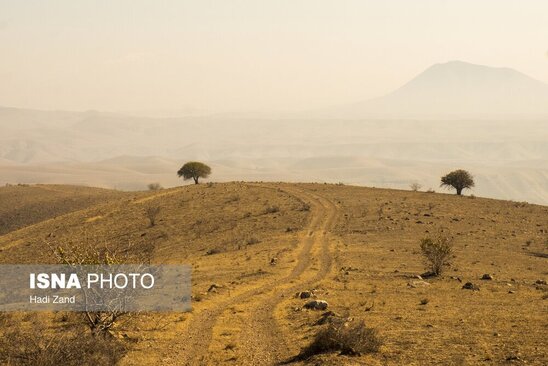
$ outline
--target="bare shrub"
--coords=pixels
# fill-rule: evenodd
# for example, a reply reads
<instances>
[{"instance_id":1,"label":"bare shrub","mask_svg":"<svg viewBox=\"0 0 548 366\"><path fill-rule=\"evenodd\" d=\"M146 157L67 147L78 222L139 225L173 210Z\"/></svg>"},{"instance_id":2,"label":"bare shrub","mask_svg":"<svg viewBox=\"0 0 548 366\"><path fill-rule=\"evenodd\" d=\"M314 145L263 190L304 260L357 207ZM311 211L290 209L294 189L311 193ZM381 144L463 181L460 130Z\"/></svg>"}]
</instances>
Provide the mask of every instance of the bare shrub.
<instances>
[{"instance_id":1,"label":"bare shrub","mask_svg":"<svg viewBox=\"0 0 548 366\"><path fill-rule=\"evenodd\" d=\"M246 243L248 245L252 245L260 243L261 241L255 237L252 237L248 239L247 238Z\"/></svg>"},{"instance_id":2,"label":"bare shrub","mask_svg":"<svg viewBox=\"0 0 548 366\"><path fill-rule=\"evenodd\" d=\"M411 184L410 185L410 189L415 192L418 192L422 187L422 185L416 182L415 182Z\"/></svg>"},{"instance_id":3,"label":"bare shrub","mask_svg":"<svg viewBox=\"0 0 548 366\"><path fill-rule=\"evenodd\" d=\"M420 245L421 251L429 268L433 275L437 276L441 274L443 269L444 265L448 265L448 262L452 255L453 250L453 240L448 236L440 233L436 238L422 238Z\"/></svg>"},{"instance_id":4,"label":"bare shrub","mask_svg":"<svg viewBox=\"0 0 548 366\"><path fill-rule=\"evenodd\" d=\"M304 203L297 209L299 210L297 211L306 212L310 211L311 207L310 204L306 203Z\"/></svg>"},{"instance_id":5,"label":"bare shrub","mask_svg":"<svg viewBox=\"0 0 548 366\"><path fill-rule=\"evenodd\" d=\"M295 357L295 360L300 360L307 359L315 355L325 353L334 352L338 351L342 354L351 355L357 355L378 352L382 344L382 342L378 336L376 330L365 326L364 320L359 321L347 322L341 321L331 322L317 333L311 344L301 351L299 355Z\"/></svg>"},{"instance_id":6,"label":"bare shrub","mask_svg":"<svg viewBox=\"0 0 548 366\"><path fill-rule=\"evenodd\" d=\"M126 353L126 348L124 344L116 339L107 339L103 337L95 337L88 333L64 331L61 335L55 334L49 334L43 329L32 328L29 332L23 332L20 327L15 327L3 334L0 340L0 363L10 365L30 365L53 366L62 365L73 366L112 365L117 363Z\"/></svg>"},{"instance_id":7,"label":"bare shrub","mask_svg":"<svg viewBox=\"0 0 548 366\"><path fill-rule=\"evenodd\" d=\"M147 185L148 189L152 191L157 191L163 189L163 187L158 183L151 183Z\"/></svg>"},{"instance_id":8,"label":"bare shrub","mask_svg":"<svg viewBox=\"0 0 548 366\"><path fill-rule=\"evenodd\" d=\"M240 196L236 194L234 195L233 195L227 198L226 203L229 203L236 202L240 201Z\"/></svg>"},{"instance_id":9,"label":"bare shrub","mask_svg":"<svg viewBox=\"0 0 548 366\"><path fill-rule=\"evenodd\" d=\"M60 245L56 245L47 241L45 243L50 249L53 255L59 263L68 265L74 267L85 265L114 265L128 263L141 263L144 268L150 264L154 247L152 243L148 243L137 245L129 241L126 245L114 246L107 243L100 243L87 236L87 232L83 232L77 241L65 242ZM130 319L137 314L127 312L115 306L114 308L102 311L83 311L82 313L85 323L93 335L100 335L104 337L112 336L113 327L120 322L123 318Z\"/></svg>"},{"instance_id":10,"label":"bare shrub","mask_svg":"<svg viewBox=\"0 0 548 366\"><path fill-rule=\"evenodd\" d=\"M149 221L151 227L155 226L156 222L156 219L161 210L162 209L158 206L150 206L146 208L145 209L145 214Z\"/></svg>"},{"instance_id":11,"label":"bare shrub","mask_svg":"<svg viewBox=\"0 0 548 366\"><path fill-rule=\"evenodd\" d=\"M265 208L264 212L265 214L269 214L276 213L280 211L279 207L274 205L275 206L270 206L266 208Z\"/></svg>"}]
</instances>

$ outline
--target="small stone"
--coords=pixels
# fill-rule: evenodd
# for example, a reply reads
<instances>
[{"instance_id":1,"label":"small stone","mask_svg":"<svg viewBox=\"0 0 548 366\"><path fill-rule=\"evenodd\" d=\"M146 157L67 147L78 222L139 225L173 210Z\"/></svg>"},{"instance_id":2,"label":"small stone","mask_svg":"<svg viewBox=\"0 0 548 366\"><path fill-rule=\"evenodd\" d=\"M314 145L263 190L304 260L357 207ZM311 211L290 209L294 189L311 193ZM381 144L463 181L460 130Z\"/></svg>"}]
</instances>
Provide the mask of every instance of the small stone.
<instances>
[{"instance_id":1,"label":"small stone","mask_svg":"<svg viewBox=\"0 0 548 366\"><path fill-rule=\"evenodd\" d=\"M426 278L435 277L436 275L435 273L431 271L427 271L422 274L421 275L422 278Z\"/></svg>"},{"instance_id":2,"label":"small stone","mask_svg":"<svg viewBox=\"0 0 548 366\"><path fill-rule=\"evenodd\" d=\"M313 324L316 325L322 325L324 324L333 322L333 320L340 318L341 318L339 315L332 311L328 311L324 313L323 313L319 319Z\"/></svg>"},{"instance_id":3,"label":"small stone","mask_svg":"<svg viewBox=\"0 0 548 366\"><path fill-rule=\"evenodd\" d=\"M431 284L425 281L412 281L408 283L407 286L413 288L423 287L427 287Z\"/></svg>"},{"instance_id":4,"label":"small stone","mask_svg":"<svg viewBox=\"0 0 548 366\"><path fill-rule=\"evenodd\" d=\"M482 275L481 280L492 280L494 279L492 275L490 274L483 274L483 277Z\"/></svg>"},{"instance_id":5,"label":"small stone","mask_svg":"<svg viewBox=\"0 0 548 366\"><path fill-rule=\"evenodd\" d=\"M312 296L312 292L310 291L301 291L296 294L296 297L299 298L303 299L310 298Z\"/></svg>"},{"instance_id":6,"label":"small stone","mask_svg":"<svg viewBox=\"0 0 548 366\"><path fill-rule=\"evenodd\" d=\"M479 286L476 285L470 282L466 282L462 287L462 289L466 289L475 291L479 291L480 290Z\"/></svg>"},{"instance_id":7,"label":"small stone","mask_svg":"<svg viewBox=\"0 0 548 366\"><path fill-rule=\"evenodd\" d=\"M328 306L328 305L327 301L321 300L311 300L304 305L304 308L314 310L326 310Z\"/></svg>"}]
</instances>

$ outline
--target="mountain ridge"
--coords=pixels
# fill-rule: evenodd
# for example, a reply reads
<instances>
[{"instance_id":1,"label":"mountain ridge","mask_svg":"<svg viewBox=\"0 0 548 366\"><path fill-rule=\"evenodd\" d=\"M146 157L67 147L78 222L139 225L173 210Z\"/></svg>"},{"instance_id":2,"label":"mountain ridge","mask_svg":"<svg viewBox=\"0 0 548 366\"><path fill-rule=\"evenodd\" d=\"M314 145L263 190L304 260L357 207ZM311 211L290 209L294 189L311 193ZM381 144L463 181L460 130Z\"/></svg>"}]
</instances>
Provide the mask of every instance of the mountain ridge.
<instances>
[{"instance_id":1,"label":"mountain ridge","mask_svg":"<svg viewBox=\"0 0 548 366\"><path fill-rule=\"evenodd\" d=\"M430 66L399 88L383 96L360 102L338 106L318 111L318 115L334 118L361 118L384 117L417 118L433 117L437 118L474 117L508 118L533 117L548 117L548 84L528 76L514 69L506 67L492 67L455 60L444 63L438 63Z\"/></svg>"}]
</instances>

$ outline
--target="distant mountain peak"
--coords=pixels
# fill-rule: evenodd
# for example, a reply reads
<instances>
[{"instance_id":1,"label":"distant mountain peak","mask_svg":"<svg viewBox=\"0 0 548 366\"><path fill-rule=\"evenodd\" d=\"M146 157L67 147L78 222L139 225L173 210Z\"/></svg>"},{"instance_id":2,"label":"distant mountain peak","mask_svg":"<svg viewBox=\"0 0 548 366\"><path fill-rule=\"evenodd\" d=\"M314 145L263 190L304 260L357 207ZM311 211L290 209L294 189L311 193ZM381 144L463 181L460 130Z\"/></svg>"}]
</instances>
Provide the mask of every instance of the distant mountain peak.
<instances>
[{"instance_id":1,"label":"distant mountain peak","mask_svg":"<svg viewBox=\"0 0 548 366\"><path fill-rule=\"evenodd\" d=\"M548 116L548 85L510 68L485 66L457 60L432 65L395 91L383 97L347 106L335 108L329 111L329 117L346 118L390 117L431 117L435 118L454 117L470 117L507 118Z\"/></svg>"}]
</instances>

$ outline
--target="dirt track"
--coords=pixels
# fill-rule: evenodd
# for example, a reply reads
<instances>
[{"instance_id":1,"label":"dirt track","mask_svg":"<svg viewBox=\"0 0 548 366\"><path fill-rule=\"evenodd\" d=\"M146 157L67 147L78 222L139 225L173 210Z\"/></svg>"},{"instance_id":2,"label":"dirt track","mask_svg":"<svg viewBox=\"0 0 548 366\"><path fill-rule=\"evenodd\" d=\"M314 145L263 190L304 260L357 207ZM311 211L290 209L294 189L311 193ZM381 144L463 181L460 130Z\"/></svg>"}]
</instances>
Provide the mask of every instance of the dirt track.
<instances>
[{"instance_id":1,"label":"dirt track","mask_svg":"<svg viewBox=\"0 0 548 366\"><path fill-rule=\"evenodd\" d=\"M338 210L333 202L309 190L291 187L283 187L284 191L311 205L309 226L301 234L298 247L299 253L294 266L290 273L284 277L215 303L191 317L190 323L181 337L182 342L178 351L177 364L190 365L216 364L209 356L209 349L214 339L213 329L221 316L229 316L228 309L236 305L247 310L239 317L243 317L245 326L238 335L237 364L242 365L271 365L276 364L292 356L290 348L284 341L283 330L279 328L274 313L277 305L284 299L300 289L309 288L327 275L331 267L330 236L329 231L336 221ZM267 185L262 185L266 189L274 188ZM317 266L311 266L315 261Z\"/></svg>"}]
</instances>

